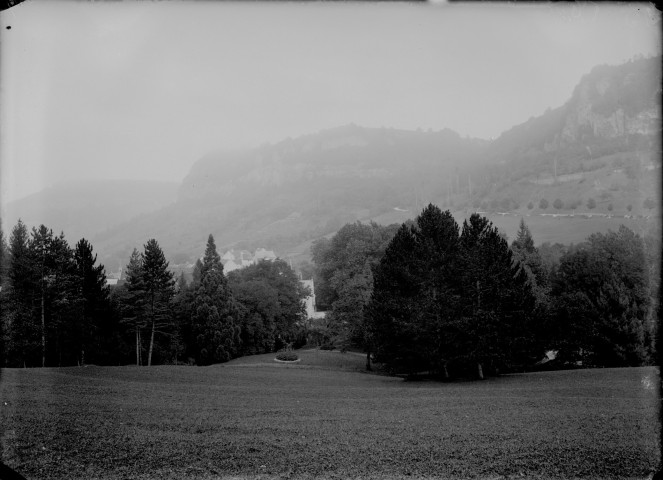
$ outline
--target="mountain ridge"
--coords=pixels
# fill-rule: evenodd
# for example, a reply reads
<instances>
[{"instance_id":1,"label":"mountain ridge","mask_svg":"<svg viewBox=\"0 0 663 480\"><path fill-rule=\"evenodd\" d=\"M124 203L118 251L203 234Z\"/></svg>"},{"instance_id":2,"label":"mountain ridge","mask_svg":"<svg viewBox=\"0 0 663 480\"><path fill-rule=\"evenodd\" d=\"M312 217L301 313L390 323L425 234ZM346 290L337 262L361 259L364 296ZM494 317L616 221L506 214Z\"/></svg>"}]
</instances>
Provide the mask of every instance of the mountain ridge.
<instances>
[{"instance_id":1,"label":"mountain ridge","mask_svg":"<svg viewBox=\"0 0 663 480\"><path fill-rule=\"evenodd\" d=\"M643 187L643 196L657 196L655 181L645 173L660 167L660 57L634 59L619 66L598 66L582 77L568 102L507 130L494 140L463 138L452 130L429 131L362 127L350 124L243 150L211 152L195 162L177 188L175 199L141 210L91 237L94 245L106 261L116 265L149 238L157 238L167 254L194 259L201 253L208 234L213 233L220 247L270 248L285 256L318 238L332 233L347 222L392 219L397 222L431 202L456 212L483 211L507 211L521 216L545 212L528 206L547 196L551 206L556 196L563 199L564 206L554 211L574 211L592 195L597 197L597 210L624 213L645 214L637 189Z\"/></svg>"}]
</instances>

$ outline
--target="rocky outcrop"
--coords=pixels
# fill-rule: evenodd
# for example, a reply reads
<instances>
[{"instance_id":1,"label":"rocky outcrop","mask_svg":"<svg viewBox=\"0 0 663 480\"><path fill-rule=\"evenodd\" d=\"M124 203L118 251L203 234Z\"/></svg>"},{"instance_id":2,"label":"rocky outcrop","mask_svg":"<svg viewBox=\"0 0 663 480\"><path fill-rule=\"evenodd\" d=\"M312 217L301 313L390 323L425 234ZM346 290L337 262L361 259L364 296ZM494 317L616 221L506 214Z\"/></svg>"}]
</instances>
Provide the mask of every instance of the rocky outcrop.
<instances>
[{"instance_id":1,"label":"rocky outcrop","mask_svg":"<svg viewBox=\"0 0 663 480\"><path fill-rule=\"evenodd\" d=\"M561 133L561 141L571 143L583 140L583 136L591 133L594 137L607 138L613 138L631 134L653 135L659 132L661 119L660 106L654 105L633 115L627 115L624 108L618 108L607 115L594 112L593 103L590 98L589 91L594 87L601 96L606 90L606 84L609 80L602 77L597 84L585 83L580 86L579 93L574 108L568 116Z\"/></svg>"}]
</instances>

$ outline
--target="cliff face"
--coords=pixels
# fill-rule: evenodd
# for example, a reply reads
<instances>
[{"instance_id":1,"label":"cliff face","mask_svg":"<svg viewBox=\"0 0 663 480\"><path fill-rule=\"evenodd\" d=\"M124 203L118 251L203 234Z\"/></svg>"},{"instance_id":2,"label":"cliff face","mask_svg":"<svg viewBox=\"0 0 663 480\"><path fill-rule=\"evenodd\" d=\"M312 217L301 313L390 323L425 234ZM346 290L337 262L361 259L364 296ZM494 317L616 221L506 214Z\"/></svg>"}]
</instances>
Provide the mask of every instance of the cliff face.
<instances>
[{"instance_id":1,"label":"cliff face","mask_svg":"<svg viewBox=\"0 0 663 480\"><path fill-rule=\"evenodd\" d=\"M636 59L617 66L598 66L582 78L568 102L564 105L512 128L497 139L491 147L493 156L507 161L520 155L571 149L590 144L597 145L634 135L649 136L659 136L661 129L661 57Z\"/></svg>"},{"instance_id":2,"label":"cliff face","mask_svg":"<svg viewBox=\"0 0 663 480\"><path fill-rule=\"evenodd\" d=\"M365 128L349 125L254 149L230 154L213 154L197 162L183 182L179 194L180 200L194 200L213 197L221 198L235 196L244 191L251 192L254 197L261 194L264 189L278 190L302 187L302 183L364 179L374 180L400 178L412 175L418 168L431 169L437 172L465 161L471 161L481 156L489 142L480 140L463 139L456 133L446 129L439 132L405 131L390 129Z\"/></svg>"},{"instance_id":3,"label":"cliff face","mask_svg":"<svg viewBox=\"0 0 663 480\"><path fill-rule=\"evenodd\" d=\"M596 67L582 79L570 101L569 113L559 138L564 142L570 143L583 140L588 135L598 138L611 139L628 135L656 135L660 132L661 120L661 83L660 57L634 60L618 66L602 66Z\"/></svg>"},{"instance_id":4,"label":"cliff face","mask_svg":"<svg viewBox=\"0 0 663 480\"><path fill-rule=\"evenodd\" d=\"M573 111L569 114L559 137L563 142L571 143L583 140L583 135L590 133L595 137L604 138L613 138L631 134L650 135L657 134L660 130L661 115L660 106L653 105L630 116L623 107L618 107L607 115L595 112L588 91L597 86L586 83L581 88L578 101Z\"/></svg>"}]
</instances>

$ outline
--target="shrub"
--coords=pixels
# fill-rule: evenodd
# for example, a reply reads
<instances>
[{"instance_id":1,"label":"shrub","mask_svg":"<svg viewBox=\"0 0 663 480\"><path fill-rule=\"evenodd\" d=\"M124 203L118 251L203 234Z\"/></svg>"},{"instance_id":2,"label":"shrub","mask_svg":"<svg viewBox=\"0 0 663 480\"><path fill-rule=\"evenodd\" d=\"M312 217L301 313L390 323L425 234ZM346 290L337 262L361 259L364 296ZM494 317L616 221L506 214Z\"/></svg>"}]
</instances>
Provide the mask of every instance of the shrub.
<instances>
[{"instance_id":1,"label":"shrub","mask_svg":"<svg viewBox=\"0 0 663 480\"><path fill-rule=\"evenodd\" d=\"M587 202L587 206L589 209L593 209L596 207L596 203L594 199L593 198L589 198Z\"/></svg>"},{"instance_id":2,"label":"shrub","mask_svg":"<svg viewBox=\"0 0 663 480\"><path fill-rule=\"evenodd\" d=\"M562 209L564 205L561 199L557 198L553 203L554 208L560 210L558 209Z\"/></svg>"},{"instance_id":3,"label":"shrub","mask_svg":"<svg viewBox=\"0 0 663 480\"><path fill-rule=\"evenodd\" d=\"M291 352L281 352L276 355L276 359L282 361L294 361L298 360L298 356L295 353Z\"/></svg>"},{"instance_id":4,"label":"shrub","mask_svg":"<svg viewBox=\"0 0 663 480\"><path fill-rule=\"evenodd\" d=\"M327 343L320 346L320 350L334 350L335 348L335 346L334 345L330 343Z\"/></svg>"},{"instance_id":5,"label":"shrub","mask_svg":"<svg viewBox=\"0 0 663 480\"><path fill-rule=\"evenodd\" d=\"M528 209L531 210L535 207L534 206L532 202L529 202L527 206Z\"/></svg>"},{"instance_id":6,"label":"shrub","mask_svg":"<svg viewBox=\"0 0 663 480\"><path fill-rule=\"evenodd\" d=\"M539 204L539 208L544 210L547 209L548 205L548 201L544 198L540 200Z\"/></svg>"}]
</instances>

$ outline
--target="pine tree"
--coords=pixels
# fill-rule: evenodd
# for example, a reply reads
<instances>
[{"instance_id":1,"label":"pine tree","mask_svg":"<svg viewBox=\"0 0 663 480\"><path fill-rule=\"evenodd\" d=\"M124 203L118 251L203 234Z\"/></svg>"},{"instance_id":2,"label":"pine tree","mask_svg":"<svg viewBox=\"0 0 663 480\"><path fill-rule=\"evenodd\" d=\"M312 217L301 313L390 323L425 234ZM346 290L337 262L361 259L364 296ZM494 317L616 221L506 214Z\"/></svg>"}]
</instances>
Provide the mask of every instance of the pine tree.
<instances>
[{"instance_id":1,"label":"pine tree","mask_svg":"<svg viewBox=\"0 0 663 480\"><path fill-rule=\"evenodd\" d=\"M367 310L369 332L376 361L386 364L393 371L403 369L410 373L416 373L425 361L417 344L425 333L420 327L419 319L418 298L420 290L420 280L414 266L416 251L416 238L412 228L403 224L390 242L379 264L374 269L374 288Z\"/></svg>"},{"instance_id":2,"label":"pine tree","mask_svg":"<svg viewBox=\"0 0 663 480\"><path fill-rule=\"evenodd\" d=\"M130 324L133 328L135 333L136 347L136 366L142 365L142 329L146 326L145 317L145 288L143 272L143 260L138 250L134 248L128 264L125 269L127 296L125 303L121 307L123 322Z\"/></svg>"},{"instance_id":3,"label":"pine tree","mask_svg":"<svg viewBox=\"0 0 663 480\"><path fill-rule=\"evenodd\" d=\"M459 244L459 230L457 224L449 211L442 212L439 208L431 204L419 215L416 221L417 227L414 232L417 239L415 263L421 283L420 308L422 313L423 329L426 333L420 343L420 348L427 356L427 367L436 374L448 377L447 365L450 353L447 327L456 315L458 300L458 292L455 284L456 276L456 266Z\"/></svg>"},{"instance_id":4,"label":"pine tree","mask_svg":"<svg viewBox=\"0 0 663 480\"><path fill-rule=\"evenodd\" d=\"M93 247L86 239L81 239L75 246L74 255L78 285L80 290L81 300L80 324L81 338L80 350L81 354L81 364L85 365L85 350L99 349L100 338L99 334L102 328L100 321L110 307L109 300L109 288L106 284L106 277L104 271L104 266L100 264L96 266L97 255L93 253ZM92 351L92 359L95 355L99 358L99 351Z\"/></svg>"},{"instance_id":5,"label":"pine tree","mask_svg":"<svg viewBox=\"0 0 663 480\"><path fill-rule=\"evenodd\" d=\"M37 354L39 347L39 328L34 318L35 303L39 282L30 257L28 229L20 219L13 228L9 240L8 250L9 256L7 278L7 290L3 296L3 308L2 317L5 340L5 365L14 367L32 365L37 365Z\"/></svg>"},{"instance_id":6,"label":"pine tree","mask_svg":"<svg viewBox=\"0 0 663 480\"><path fill-rule=\"evenodd\" d=\"M170 304L174 294L174 283L173 274L168 269L168 264L162 251L155 239L150 239L144 246L144 251L142 259L142 271L146 310L150 327L150 340L148 354L148 366L151 366L155 335L157 330L169 326L172 320Z\"/></svg>"},{"instance_id":7,"label":"pine tree","mask_svg":"<svg viewBox=\"0 0 663 480\"><path fill-rule=\"evenodd\" d=\"M238 349L240 340L240 329L236 322L238 312L220 261L212 235L209 235L201 271L201 280L195 296L192 318L192 326L198 348L196 359L197 364L202 365L228 361L235 355Z\"/></svg>"},{"instance_id":8,"label":"pine tree","mask_svg":"<svg viewBox=\"0 0 663 480\"><path fill-rule=\"evenodd\" d=\"M59 236L53 237L48 254L49 261L47 262L49 269L48 313L50 320L49 339L51 346L51 355L55 355L55 360L58 366L80 364L85 361L83 357L77 354L82 351L81 346L85 331L80 321L83 301L73 252L66 240L62 231Z\"/></svg>"},{"instance_id":9,"label":"pine tree","mask_svg":"<svg viewBox=\"0 0 663 480\"><path fill-rule=\"evenodd\" d=\"M522 218L521 217L520 226L516 238L512 243L511 248L517 261L519 261L524 269L532 285L533 289L537 290L537 287L544 288L548 285L548 280L540 254L534 244L532 234Z\"/></svg>"},{"instance_id":10,"label":"pine tree","mask_svg":"<svg viewBox=\"0 0 663 480\"><path fill-rule=\"evenodd\" d=\"M50 245L53 239L53 231L46 228L43 224L38 228L33 228L30 243L29 241L30 256L31 260L35 266L35 269L38 274L38 285L40 308L39 306L40 318L41 350L41 366L45 368L46 360L46 300L49 284L53 281L47 261Z\"/></svg>"},{"instance_id":11,"label":"pine tree","mask_svg":"<svg viewBox=\"0 0 663 480\"><path fill-rule=\"evenodd\" d=\"M475 364L479 378L483 378L485 365L491 366L493 371L501 366L521 363L531 352L531 321L534 304L534 298L525 273L514 260L506 241L486 218L473 214L463 225L460 241L461 248L458 275L462 296L460 313L455 330L458 339L456 355L467 363Z\"/></svg>"}]
</instances>

